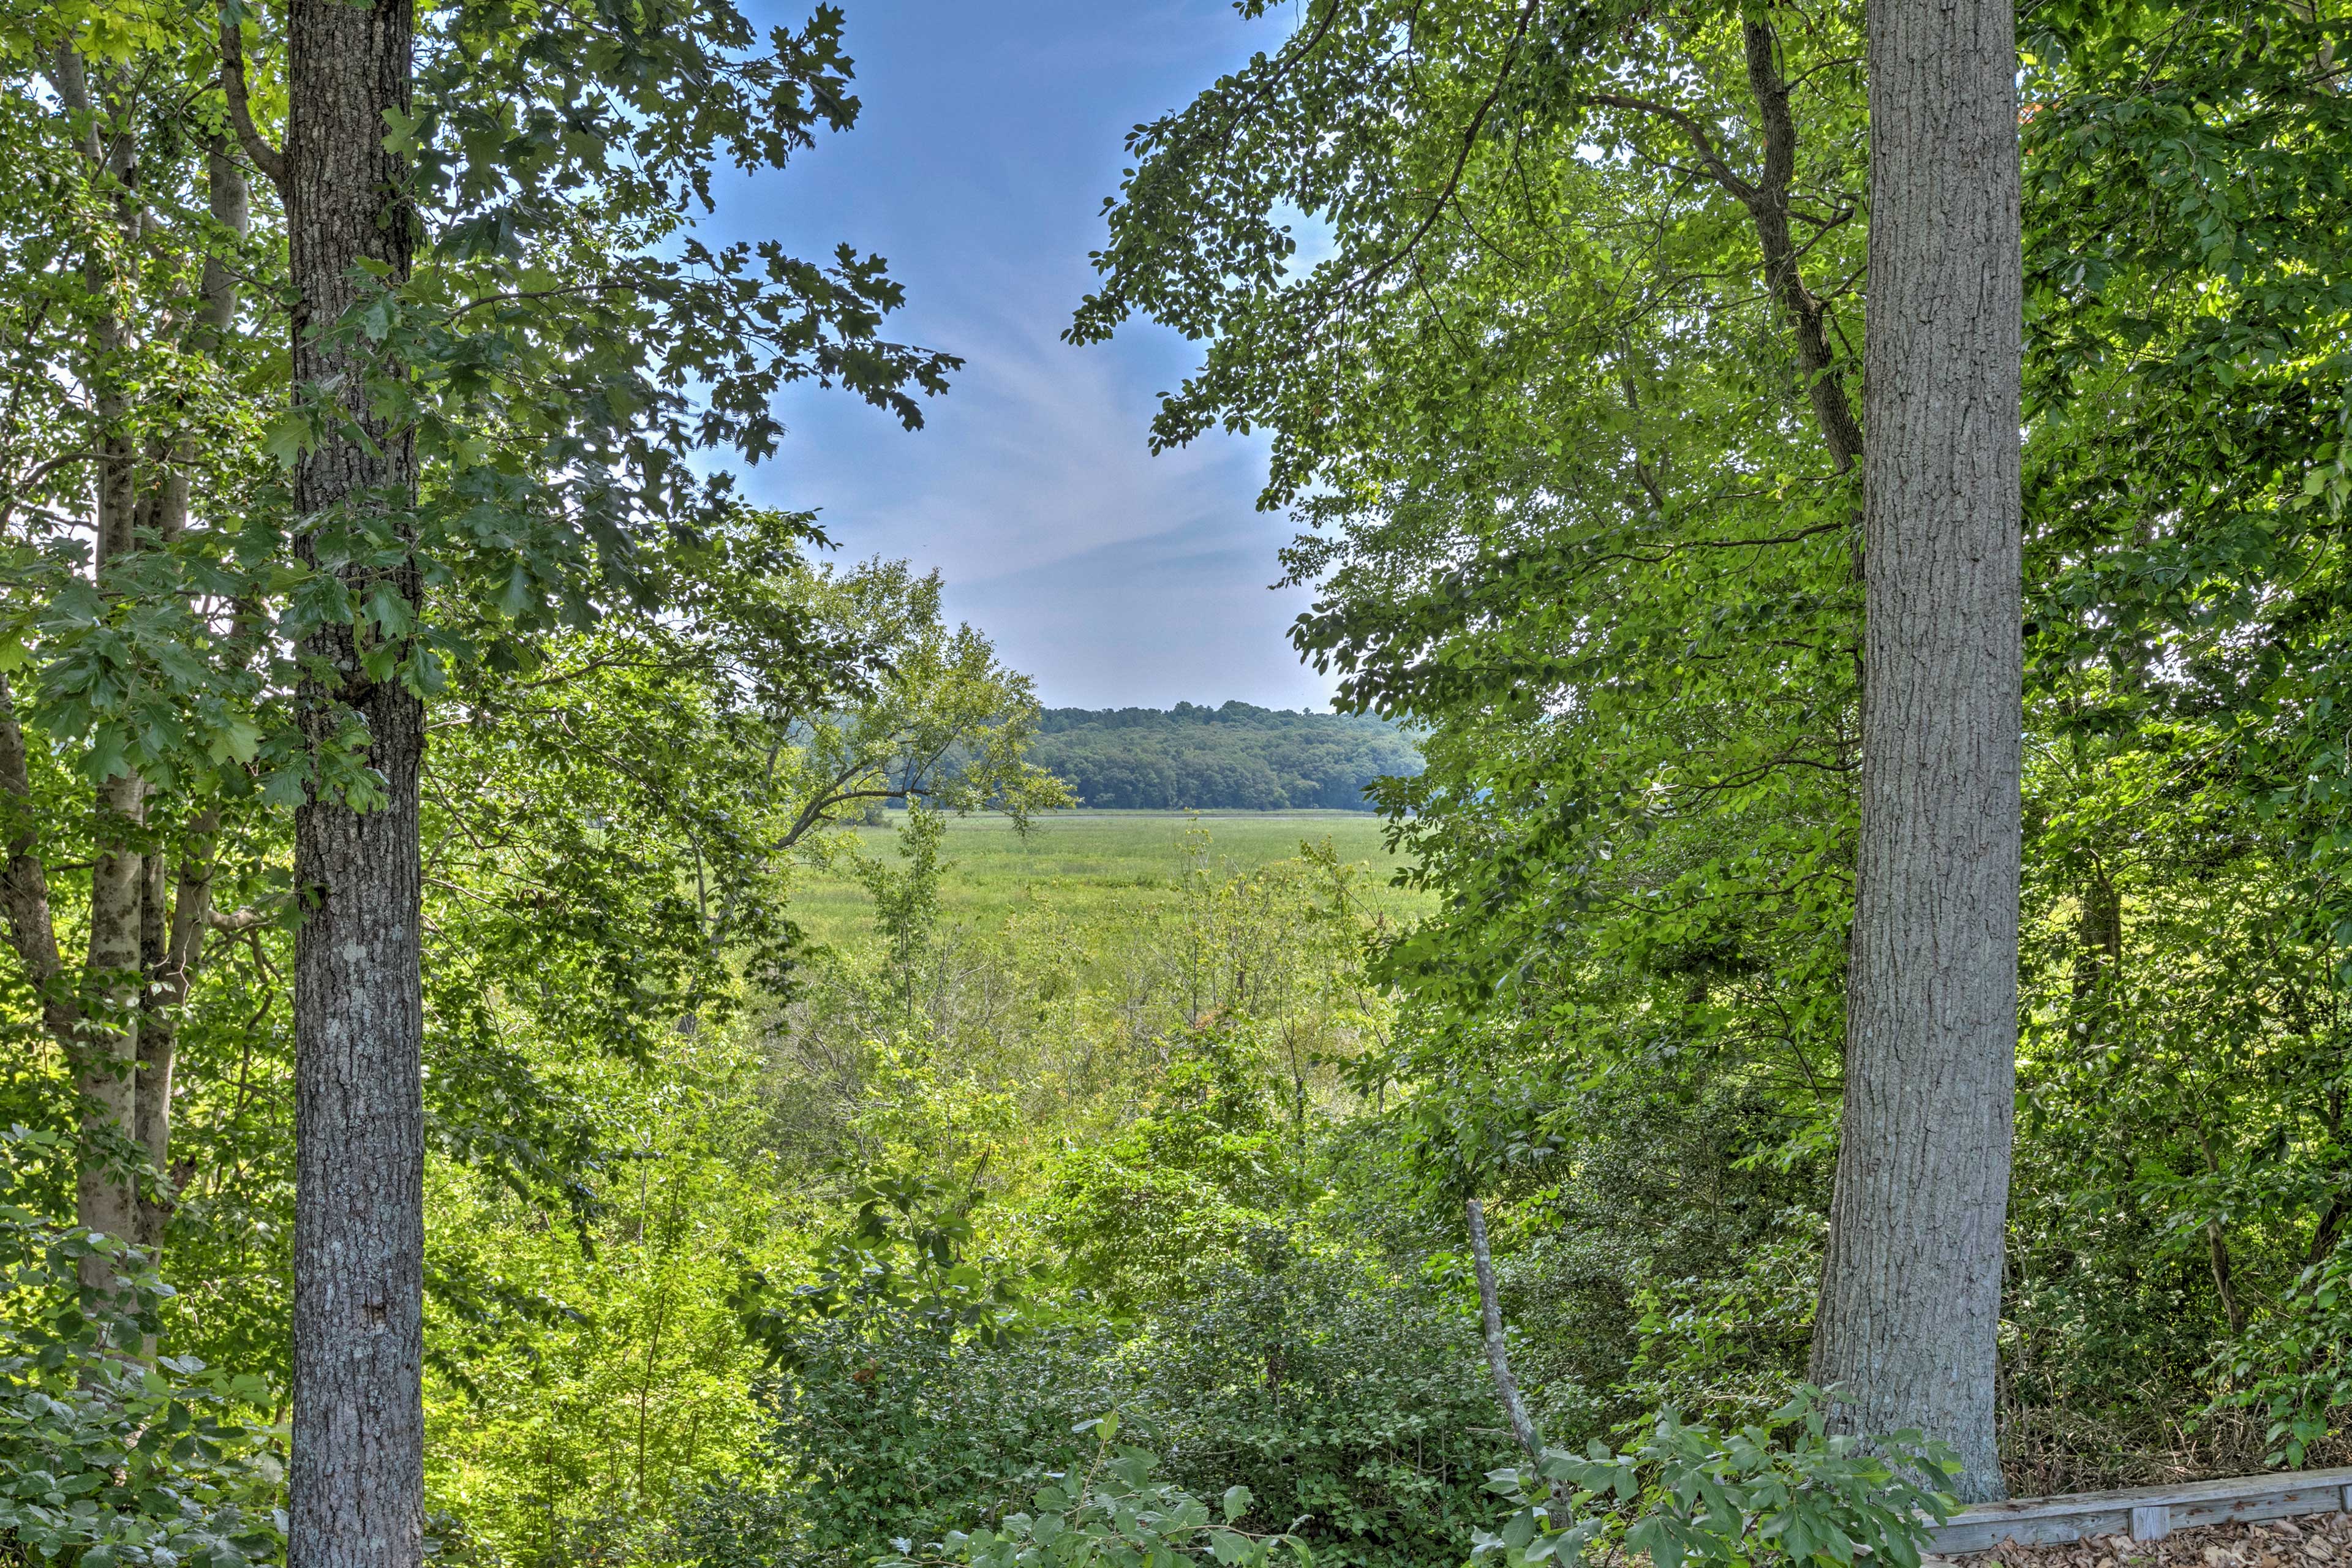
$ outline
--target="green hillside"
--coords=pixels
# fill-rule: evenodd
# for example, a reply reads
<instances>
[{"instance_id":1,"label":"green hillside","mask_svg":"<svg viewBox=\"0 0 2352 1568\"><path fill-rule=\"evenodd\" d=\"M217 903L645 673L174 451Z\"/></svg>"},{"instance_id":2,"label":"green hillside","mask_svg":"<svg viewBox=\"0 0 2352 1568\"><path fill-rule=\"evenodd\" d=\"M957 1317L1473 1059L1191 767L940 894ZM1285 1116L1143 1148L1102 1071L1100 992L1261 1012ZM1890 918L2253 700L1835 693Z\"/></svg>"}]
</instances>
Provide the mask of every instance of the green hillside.
<instances>
[{"instance_id":1,"label":"green hillside","mask_svg":"<svg viewBox=\"0 0 2352 1568\"><path fill-rule=\"evenodd\" d=\"M1182 701L1170 709L1047 709L1030 757L1068 783L1087 806L1108 809L1366 810L1365 787L1380 776L1418 774L1423 763L1411 734L1387 721L1366 716L1269 710L1235 700L1213 708Z\"/></svg>"}]
</instances>

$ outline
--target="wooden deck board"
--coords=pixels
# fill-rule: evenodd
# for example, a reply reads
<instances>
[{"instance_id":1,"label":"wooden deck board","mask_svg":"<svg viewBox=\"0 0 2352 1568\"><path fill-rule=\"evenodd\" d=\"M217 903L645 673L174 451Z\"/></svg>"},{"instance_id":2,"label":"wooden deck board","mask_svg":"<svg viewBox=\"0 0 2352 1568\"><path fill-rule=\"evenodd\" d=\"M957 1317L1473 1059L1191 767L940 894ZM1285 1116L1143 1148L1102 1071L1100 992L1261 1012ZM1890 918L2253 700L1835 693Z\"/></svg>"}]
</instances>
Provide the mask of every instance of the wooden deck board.
<instances>
[{"instance_id":1,"label":"wooden deck board","mask_svg":"<svg viewBox=\"0 0 2352 1568\"><path fill-rule=\"evenodd\" d=\"M2257 1476L2011 1500L1971 1506L1929 1531L1929 1549L1942 1558L1982 1551L2011 1540L2025 1545L2060 1543L2098 1535L2126 1533L2138 1540L2156 1540L2174 1530L2233 1521L2255 1521L2336 1511L2352 1506L2352 1468Z\"/></svg>"}]
</instances>

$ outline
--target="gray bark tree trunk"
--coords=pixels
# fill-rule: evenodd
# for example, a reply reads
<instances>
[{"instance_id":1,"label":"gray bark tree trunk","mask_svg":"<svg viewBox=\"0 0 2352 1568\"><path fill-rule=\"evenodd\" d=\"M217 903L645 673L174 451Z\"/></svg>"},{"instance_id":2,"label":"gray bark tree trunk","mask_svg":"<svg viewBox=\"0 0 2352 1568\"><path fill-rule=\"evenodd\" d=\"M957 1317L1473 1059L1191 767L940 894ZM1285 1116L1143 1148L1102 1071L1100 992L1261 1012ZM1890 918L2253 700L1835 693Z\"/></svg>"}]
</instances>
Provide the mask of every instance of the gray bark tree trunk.
<instances>
[{"instance_id":1,"label":"gray bark tree trunk","mask_svg":"<svg viewBox=\"0 0 2352 1568\"><path fill-rule=\"evenodd\" d=\"M343 624L308 636L299 707L315 754L350 711L367 724L369 761L384 780L386 802L363 813L316 788L296 813L296 884L305 906L296 942L297 1183L289 1561L293 1568L412 1568L421 1561L423 1534L421 982L418 783L424 736L422 703L395 678L379 682L362 665L369 633ZM317 560L315 519L366 511L400 517L414 505L414 447L368 412L362 351L320 337L362 295L353 265L366 258L405 279L414 245L401 159L386 149L387 112L411 104L412 0L293 0L289 16L289 123L283 163L293 286L293 367L297 398L325 385L370 439L335 429L299 462L294 481L301 551L350 582L355 605L386 584L415 605L419 593L414 564L378 568Z\"/></svg>"},{"instance_id":2,"label":"gray bark tree trunk","mask_svg":"<svg viewBox=\"0 0 2352 1568\"><path fill-rule=\"evenodd\" d=\"M1870 9L1868 51L1872 167L1864 389L1865 679L1860 842L1848 999L1843 1125L1811 1367L1814 1381L1838 1387L1838 1418L1851 1431L1917 1429L1958 1451L1964 1500L2001 1496L1995 1427L1997 1339L2013 1110L2021 817L2021 640L2020 453L2021 268L2011 0L1884 0Z\"/></svg>"}]
</instances>

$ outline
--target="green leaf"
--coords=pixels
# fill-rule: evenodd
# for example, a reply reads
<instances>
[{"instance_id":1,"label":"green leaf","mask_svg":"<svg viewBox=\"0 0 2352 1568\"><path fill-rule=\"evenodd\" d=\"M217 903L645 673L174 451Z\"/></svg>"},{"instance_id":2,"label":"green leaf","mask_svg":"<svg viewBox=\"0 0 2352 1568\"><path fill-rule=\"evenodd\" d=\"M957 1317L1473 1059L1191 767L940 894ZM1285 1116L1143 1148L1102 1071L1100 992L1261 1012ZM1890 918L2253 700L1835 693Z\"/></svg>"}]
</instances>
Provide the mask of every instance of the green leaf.
<instances>
[{"instance_id":1,"label":"green leaf","mask_svg":"<svg viewBox=\"0 0 2352 1568\"><path fill-rule=\"evenodd\" d=\"M252 763L257 754L261 734L259 727L242 718L234 718L214 730L208 751L215 763L232 761L241 764Z\"/></svg>"},{"instance_id":2,"label":"green leaf","mask_svg":"<svg viewBox=\"0 0 2352 1568\"><path fill-rule=\"evenodd\" d=\"M262 440L262 451L289 472L298 465L304 452L315 445L315 437L308 420L292 411L278 415L268 426Z\"/></svg>"}]
</instances>

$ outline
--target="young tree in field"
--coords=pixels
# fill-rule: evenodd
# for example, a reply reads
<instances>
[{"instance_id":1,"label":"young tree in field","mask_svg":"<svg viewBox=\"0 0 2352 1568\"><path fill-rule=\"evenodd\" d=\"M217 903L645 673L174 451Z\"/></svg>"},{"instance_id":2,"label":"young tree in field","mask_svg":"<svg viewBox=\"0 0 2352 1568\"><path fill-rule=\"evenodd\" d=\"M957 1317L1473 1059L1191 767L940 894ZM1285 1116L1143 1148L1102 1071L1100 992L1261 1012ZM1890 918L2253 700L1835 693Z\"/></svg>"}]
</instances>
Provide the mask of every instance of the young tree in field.
<instances>
[{"instance_id":1,"label":"young tree in field","mask_svg":"<svg viewBox=\"0 0 2352 1568\"><path fill-rule=\"evenodd\" d=\"M1958 1450L1964 1499L2001 1496L1994 1398L2017 1034L2022 698L2020 447L2022 278L2012 8L2008 0L1894 1L1871 7L1868 43L1872 168L1864 405L1865 633L1860 837L1847 998L1844 1106L1829 1247L1811 1360L1813 1379L1834 1386L1854 1430L1921 1429Z\"/></svg>"}]
</instances>

